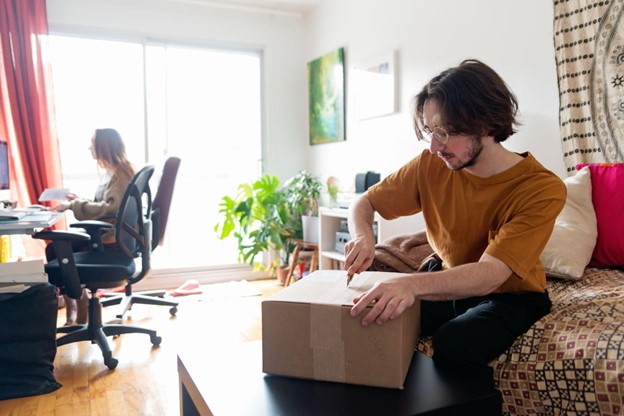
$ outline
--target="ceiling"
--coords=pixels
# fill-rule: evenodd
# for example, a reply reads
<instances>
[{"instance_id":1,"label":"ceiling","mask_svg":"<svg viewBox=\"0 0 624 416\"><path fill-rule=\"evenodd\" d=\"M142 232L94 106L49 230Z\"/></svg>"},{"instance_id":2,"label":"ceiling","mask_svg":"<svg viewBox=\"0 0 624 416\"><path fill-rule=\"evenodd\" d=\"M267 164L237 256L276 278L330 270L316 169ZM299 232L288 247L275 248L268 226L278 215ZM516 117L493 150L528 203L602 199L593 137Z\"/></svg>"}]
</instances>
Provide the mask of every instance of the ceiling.
<instances>
[{"instance_id":1,"label":"ceiling","mask_svg":"<svg viewBox=\"0 0 624 416\"><path fill-rule=\"evenodd\" d=\"M325 0L281 0L277 1L263 0L168 0L170 1L197 4L205 6L264 13L278 14L300 16L315 6L323 2Z\"/></svg>"}]
</instances>

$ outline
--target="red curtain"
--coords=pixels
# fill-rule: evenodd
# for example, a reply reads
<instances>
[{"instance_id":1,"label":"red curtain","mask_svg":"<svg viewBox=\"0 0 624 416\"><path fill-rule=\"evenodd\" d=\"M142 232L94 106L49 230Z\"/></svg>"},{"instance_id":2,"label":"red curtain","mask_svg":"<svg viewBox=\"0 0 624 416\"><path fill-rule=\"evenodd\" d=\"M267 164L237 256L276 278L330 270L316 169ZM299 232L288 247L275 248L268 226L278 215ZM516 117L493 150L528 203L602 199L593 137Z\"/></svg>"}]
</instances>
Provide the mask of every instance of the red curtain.
<instances>
[{"instance_id":1,"label":"red curtain","mask_svg":"<svg viewBox=\"0 0 624 416\"><path fill-rule=\"evenodd\" d=\"M7 140L11 160L10 167L12 199L17 200L19 206L25 206L37 202L38 197L45 188L62 186L60 159L54 115L51 72L45 48L47 40L48 29L46 11L46 0L0 0L0 131L1 139ZM28 239L27 255L35 255L31 251L34 240Z\"/></svg>"}]
</instances>

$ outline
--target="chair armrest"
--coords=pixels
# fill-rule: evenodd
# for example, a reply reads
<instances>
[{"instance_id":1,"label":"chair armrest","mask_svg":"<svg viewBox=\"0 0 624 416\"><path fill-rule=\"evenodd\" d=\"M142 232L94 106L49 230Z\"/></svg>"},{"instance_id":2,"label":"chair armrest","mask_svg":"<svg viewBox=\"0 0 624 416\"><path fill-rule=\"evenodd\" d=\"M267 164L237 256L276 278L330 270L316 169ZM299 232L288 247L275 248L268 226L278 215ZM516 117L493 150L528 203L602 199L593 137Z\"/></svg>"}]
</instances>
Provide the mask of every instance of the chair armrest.
<instances>
[{"instance_id":1,"label":"chair armrest","mask_svg":"<svg viewBox=\"0 0 624 416\"><path fill-rule=\"evenodd\" d=\"M110 228L114 228L114 225L109 222L97 220L85 220L70 224L70 227L76 228L93 229Z\"/></svg>"},{"instance_id":2,"label":"chair armrest","mask_svg":"<svg viewBox=\"0 0 624 416\"><path fill-rule=\"evenodd\" d=\"M108 222L96 220L86 220L70 224L70 227L75 228L80 228L84 229L86 233L90 236L91 243L90 244L92 250L103 251L103 246L101 240L101 234L106 230L114 228L114 225Z\"/></svg>"},{"instance_id":3,"label":"chair armrest","mask_svg":"<svg viewBox=\"0 0 624 416\"><path fill-rule=\"evenodd\" d=\"M51 240L53 245L56 256L63 280L63 286L67 294L74 299L79 299L82 294L82 288L76 267L75 261L73 255L72 241L86 241L90 240L89 235L81 232L46 230L33 234L32 237L38 239Z\"/></svg>"},{"instance_id":4,"label":"chair armrest","mask_svg":"<svg viewBox=\"0 0 624 416\"><path fill-rule=\"evenodd\" d=\"M152 243L151 247L152 251L160 244L161 230L160 231L161 225L161 213L160 208L157 208L152 211Z\"/></svg>"},{"instance_id":5,"label":"chair armrest","mask_svg":"<svg viewBox=\"0 0 624 416\"><path fill-rule=\"evenodd\" d=\"M45 230L36 233L32 235L32 238L48 240L55 241L86 241L90 240L90 236L87 234L82 232L72 231Z\"/></svg>"}]
</instances>

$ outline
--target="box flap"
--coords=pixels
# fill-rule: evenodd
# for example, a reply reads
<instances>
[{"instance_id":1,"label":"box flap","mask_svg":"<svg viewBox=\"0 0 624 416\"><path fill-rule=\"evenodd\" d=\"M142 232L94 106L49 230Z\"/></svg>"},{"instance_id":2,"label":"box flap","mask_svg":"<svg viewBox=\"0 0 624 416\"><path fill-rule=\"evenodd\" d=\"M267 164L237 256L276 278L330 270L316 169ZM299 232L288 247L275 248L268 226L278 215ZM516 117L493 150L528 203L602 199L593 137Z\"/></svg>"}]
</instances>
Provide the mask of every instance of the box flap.
<instances>
[{"instance_id":1,"label":"box flap","mask_svg":"<svg viewBox=\"0 0 624 416\"><path fill-rule=\"evenodd\" d=\"M310 274L297 282L278 292L264 302L285 302L308 303L313 299L315 304L336 305L342 305L349 306L353 305L353 299L371 288L377 282L404 275L403 273L381 272L364 272L355 276L348 288L346 282L346 272L343 270L320 270Z\"/></svg>"}]
</instances>

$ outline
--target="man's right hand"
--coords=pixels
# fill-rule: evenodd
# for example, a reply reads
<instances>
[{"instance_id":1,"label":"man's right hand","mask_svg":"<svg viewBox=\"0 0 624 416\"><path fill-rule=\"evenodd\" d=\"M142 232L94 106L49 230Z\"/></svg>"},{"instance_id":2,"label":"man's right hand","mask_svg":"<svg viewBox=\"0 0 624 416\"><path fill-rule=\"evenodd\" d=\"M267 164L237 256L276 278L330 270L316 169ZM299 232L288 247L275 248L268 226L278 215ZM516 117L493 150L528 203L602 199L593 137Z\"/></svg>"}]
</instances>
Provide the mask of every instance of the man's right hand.
<instances>
[{"instance_id":1,"label":"man's right hand","mask_svg":"<svg viewBox=\"0 0 624 416\"><path fill-rule=\"evenodd\" d=\"M356 199L351 205L349 211L349 230L353 239L345 244L345 269L348 275L353 275L367 270L372 264L375 253L375 238L372 227L374 220L374 209L368 198L367 191Z\"/></svg>"},{"instance_id":2,"label":"man's right hand","mask_svg":"<svg viewBox=\"0 0 624 416\"><path fill-rule=\"evenodd\" d=\"M356 238L346 243L345 248L345 268L348 274L353 275L367 270L372 264L375 253L375 246L374 239L372 240L365 238Z\"/></svg>"}]
</instances>

